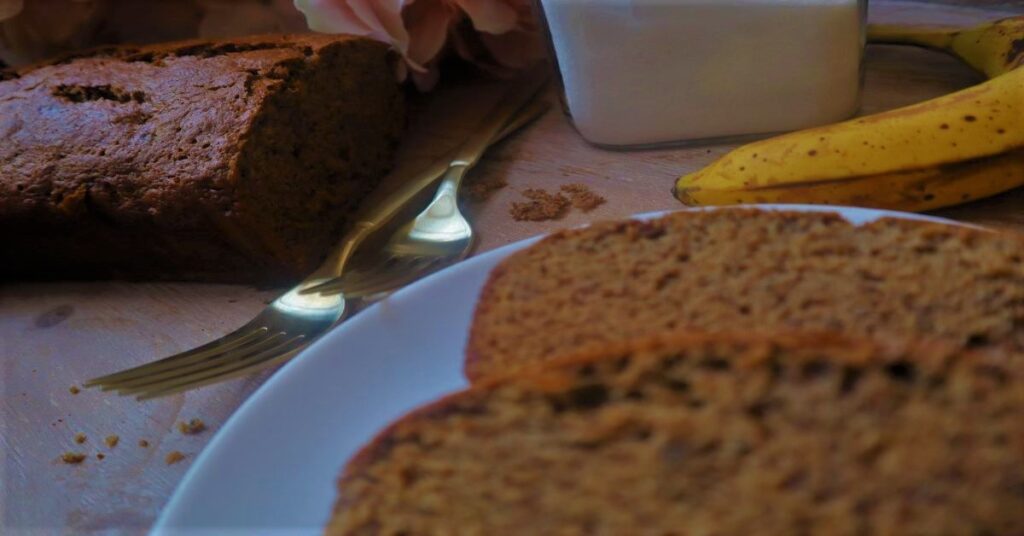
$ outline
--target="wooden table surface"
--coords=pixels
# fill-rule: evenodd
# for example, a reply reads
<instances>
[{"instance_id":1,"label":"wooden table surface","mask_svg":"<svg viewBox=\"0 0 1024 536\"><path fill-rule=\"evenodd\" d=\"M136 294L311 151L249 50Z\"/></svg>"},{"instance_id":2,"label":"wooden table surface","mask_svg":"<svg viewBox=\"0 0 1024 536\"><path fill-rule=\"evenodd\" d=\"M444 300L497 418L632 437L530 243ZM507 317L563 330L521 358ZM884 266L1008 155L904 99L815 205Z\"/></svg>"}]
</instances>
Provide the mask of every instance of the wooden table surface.
<instances>
[{"instance_id":1,"label":"wooden table surface","mask_svg":"<svg viewBox=\"0 0 1024 536\"><path fill-rule=\"evenodd\" d=\"M94 283L0 284L0 533L145 533L194 459L240 403L270 375L270 371L178 396L143 403L90 390L73 395L68 388L88 378L191 348L236 328L257 313L279 290L226 285ZM638 152L607 152L585 145L560 113L551 112L522 134L495 148L474 173L475 180L506 180L508 185L483 202L470 202L467 210L480 234L479 252L558 228L648 211L680 207L668 192L675 177L709 163L731 147L725 146ZM938 54L908 48L873 46L868 52L864 112L873 112L915 102L976 83L980 78L954 60ZM489 104L495 84L471 84L441 90L419 121L411 143L404 148L403 165L414 166L458 140L461 125ZM607 199L607 203L588 214L573 210L562 221L513 222L508 208L529 187L554 191L566 183L583 183ZM872 20L966 24L1006 14L1005 7L982 10L933 5L873 1ZM1024 189L943 212L939 215L1008 228L1024 228ZM201 417L209 429L195 436L178 433L176 422ZM78 466L59 462L64 451L82 451L90 456ZM185 454L185 460L169 466L164 457L174 449ZM107 435L119 435L120 443L112 449L102 443ZM77 445L72 437L82 432L86 443Z\"/></svg>"}]
</instances>

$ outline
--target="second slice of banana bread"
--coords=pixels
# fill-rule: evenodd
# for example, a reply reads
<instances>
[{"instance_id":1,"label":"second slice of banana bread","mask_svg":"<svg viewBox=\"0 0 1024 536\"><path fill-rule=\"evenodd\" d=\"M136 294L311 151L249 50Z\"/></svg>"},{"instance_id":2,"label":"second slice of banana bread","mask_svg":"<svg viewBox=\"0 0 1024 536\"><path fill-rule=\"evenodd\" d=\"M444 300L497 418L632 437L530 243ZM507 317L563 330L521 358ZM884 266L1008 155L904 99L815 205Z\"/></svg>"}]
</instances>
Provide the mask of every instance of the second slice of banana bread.
<instances>
[{"instance_id":1,"label":"second slice of banana bread","mask_svg":"<svg viewBox=\"0 0 1024 536\"><path fill-rule=\"evenodd\" d=\"M858 336L917 335L947 339L958 345L977 347L1009 344L1024 349L1024 241L1020 236L921 221L886 219L858 227L833 213L728 209L705 212L679 212L656 220L601 223L582 229L560 232L505 260L493 271L478 302L468 346L467 374L472 380L572 352L594 349L623 340L679 330L730 330L770 332L781 329L834 330Z\"/></svg>"}]
</instances>

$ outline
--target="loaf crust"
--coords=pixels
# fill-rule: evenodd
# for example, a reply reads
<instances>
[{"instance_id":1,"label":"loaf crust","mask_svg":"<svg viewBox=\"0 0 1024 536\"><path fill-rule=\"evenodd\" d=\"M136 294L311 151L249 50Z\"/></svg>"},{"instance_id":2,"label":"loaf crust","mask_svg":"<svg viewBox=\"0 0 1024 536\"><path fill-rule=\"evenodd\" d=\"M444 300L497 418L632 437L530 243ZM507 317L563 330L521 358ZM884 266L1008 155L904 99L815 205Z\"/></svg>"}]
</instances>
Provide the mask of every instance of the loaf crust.
<instances>
[{"instance_id":1,"label":"loaf crust","mask_svg":"<svg viewBox=\"0 0 1024 536\"><path fill-rule=\"evenodd\" d=\"M267 35L220 41L198 40L144 47L110 47L7 73L0 78L0 254L0 276L7 278L86 278L103 277L216 280L279 283L294 281L313 269L345 226L352 211L389 169L404 120L403 97L393 75L394 57L385 46L365 38L318 35Z\"/></svg>"},{"instance_id":2,"label":"loaf crust","mask_svg":"<svg viewBox=\"0 0 1024 536\"><path fill-rule=\"evenodd\" d=\"M680 329L760 331L799 329L839 331L859 336L912 335L949 339L955 344L978 347L1007 344L1024 349L1024 241L1019 235L922 221L888 218L857 227L835 213L727 209L701 212L680 212L653 220L598 223L590 227L559 232L503 261L492 272L478 300L467 348L466 375L473 380L538 361L621 341Z\"/></svg>"},{"instance_id":3,"label":"loaf crust","mask_svg":"<svg viewBox=\"0 0 1024 536\"><path fill-rule=\"evenodd\" d=\"M943 343L900 339L856 340L835 334L782 333L771 336L724 334L668 334L562 357L504 377L493 377L414 412L394 423L349 462L339 482L339 499L326 532L329 536L373 534L838 534L1015 534L1024 531L1024 449L1024 422L1017 417L1024 408L1024 356L995 349L977 353Z\"/></svg>"}]
</instances>

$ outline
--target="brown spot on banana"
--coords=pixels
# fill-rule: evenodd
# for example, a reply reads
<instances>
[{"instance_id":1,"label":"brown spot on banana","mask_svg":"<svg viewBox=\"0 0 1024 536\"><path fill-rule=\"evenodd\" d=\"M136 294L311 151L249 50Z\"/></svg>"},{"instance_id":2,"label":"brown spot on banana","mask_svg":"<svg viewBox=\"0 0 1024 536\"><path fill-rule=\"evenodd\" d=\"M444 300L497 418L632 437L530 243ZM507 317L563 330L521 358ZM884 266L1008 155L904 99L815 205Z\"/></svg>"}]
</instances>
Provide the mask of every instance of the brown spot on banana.
<instances>
[{"instance_id":1,"label":"brown spot on banana","mask_svg":"<svg viewBox=\"0 0 1024 536\"><path fill-rule=\"evenodd\" d=\"M1024 64L1024 38L1013 40L1007 53L1006 64L1010 68Z\"/></svg>"}]
</instances>

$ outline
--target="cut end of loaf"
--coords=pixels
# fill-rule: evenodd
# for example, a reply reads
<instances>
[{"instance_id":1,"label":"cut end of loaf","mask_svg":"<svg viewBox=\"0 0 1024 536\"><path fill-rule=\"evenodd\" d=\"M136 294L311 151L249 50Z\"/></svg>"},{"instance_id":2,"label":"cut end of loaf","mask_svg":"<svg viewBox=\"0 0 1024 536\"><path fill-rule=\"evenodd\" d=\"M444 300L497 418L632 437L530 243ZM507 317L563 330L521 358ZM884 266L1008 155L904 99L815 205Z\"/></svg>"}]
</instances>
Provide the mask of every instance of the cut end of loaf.
<instances>
[{"instance_id":1,"label":"cut end of loaf","mask_svg":"<svg viewBox=\"0 0 1024 536\"><path fill-rule=\"evenodd\" d=\"M316 49L310 58L280 63L253 82L254 91L271 92L237 162L238 184L247 203L243 215L259 232L252 243L280 264L288 267L292 278L301 278L316 268L330 247L340 239L355 209L390 169L404 123L404 99L391 71L392 54L381 45L364 40L333 41Z\"/></svg>"}]
</instances>

